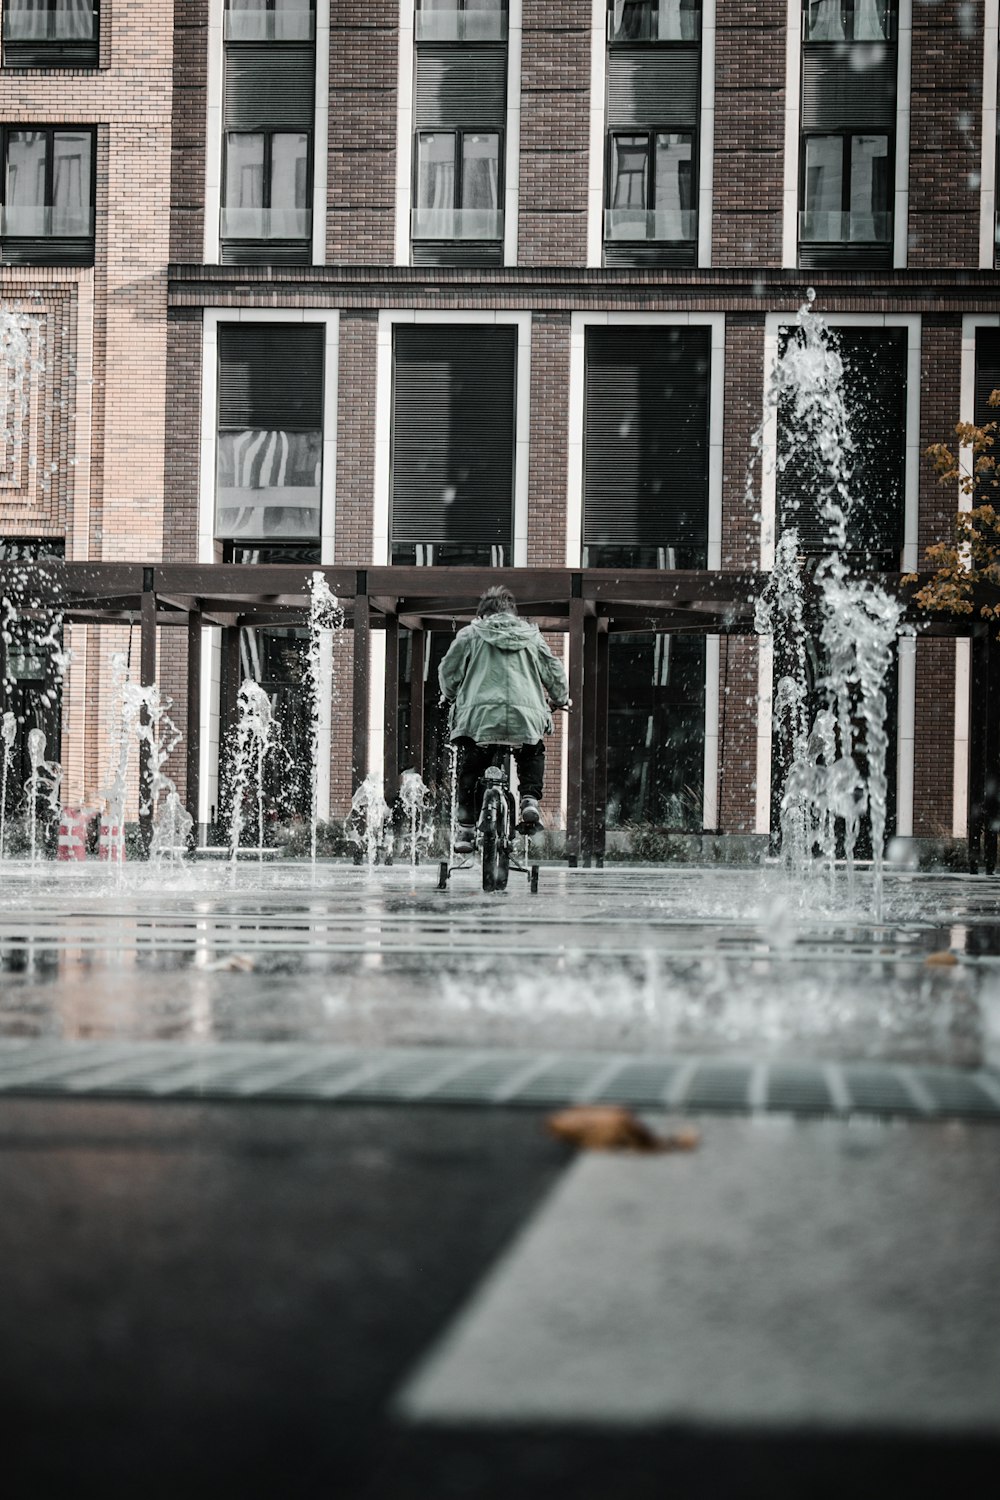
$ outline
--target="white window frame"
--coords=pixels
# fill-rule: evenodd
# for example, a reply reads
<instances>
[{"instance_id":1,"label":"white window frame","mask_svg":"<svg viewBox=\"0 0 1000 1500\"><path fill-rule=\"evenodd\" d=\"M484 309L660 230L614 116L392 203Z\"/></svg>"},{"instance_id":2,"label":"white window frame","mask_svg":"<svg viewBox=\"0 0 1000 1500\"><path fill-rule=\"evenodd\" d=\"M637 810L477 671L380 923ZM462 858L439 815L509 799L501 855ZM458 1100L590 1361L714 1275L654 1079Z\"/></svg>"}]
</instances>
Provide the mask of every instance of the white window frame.
<instances>
[{"instance_id":1,"label":"white window frame","mask_svg":"<svg viewBox=\"0 0 1000 1500\"><path fill-rule=\"evenodd\" d=\"M372 566L387 566L391 563L390 494L394 328L400 324L432 326L513 326L516 330L515 432L512 567L527 566L528 500L532 316L530 312L487 311L444 311L404 309L380 311L378 323L372 552ZM385 640L382 632L372 632L371 641L369 768L381 777L384 770L384 737Z\"/></svg>"},{"instance_id":2,"label":"white window frame","mask_svg":"<svg viewBox=\"0 0 1000 1500\"><path fill-rule=\"evenodd\" d=\"M608 37L607 18L607 0L592 0L590 106L587 217L587 267L599 268L603 265L606 150L607 131L605 103ZM702 0L700 55L700 89L697 209L698 213L697 266L703 269L712 265L712 239L715 95L716 0Z\"/></svg>"},{"instance_id":3,"label":"white window frame","mask_svg":"<svg viewBox=\"0 0 1000 1500\"><path fill-rule=\"evenodd\" d=\"M795 269L798 264L799 160L800 143L802 26L802 0L787 0L785 100L785 138L783 188L782 267ZM912 0L898 0L897 87L893 205L893 268L906 268L908 249L908 230L912 22Z\"/></svg>"},{"instance_id":4,"label":"white window frame","mask_svg":"<svg viewBox=\"0 0 1000 1500\"><path fill-rule=\"evenodd\" d=\"M220 221L222 202L223 147L224 29L225 0L209 0L207 67L206 142L203 255L204 264L219 265L221 249ZM331 0L315 0L315 105L312 148L313 186L311 264L326 265L326 219L328 175L330 17Z\"/></svg>"},{"instance_id":5,"label":"white window frame","mask_svg":"<svg viewBox=\"0 0 1000 1500\"><path fill-rule=\"evenodd\" d=\"M412 256L411 233L412 183L414 142L413 93L416 54L415 35L415 0L399 0L399 22L397 110L395 265L410 266ZM519 174L521 110L521 67L523 32L523 0L508 0L506 113L504 127L504 231L503 266L516 266L518 258Z\"/></svg>"},{"instance_id":6,"label":"white window frame","mask_svg":"<svg viewBox=\"0 0 1000 1500\"><path fill-rule=\"evenodd\" d=\"M640 327L701 326L711 329L711 362L709 396L709 466L707 571L721 568L723 517L723 461L725 369L725 314L682 311L645 313L577 312L571 314L567 473L566 567L579 570L582 558L584 411L586 336L589 327L625 326ZM703 828L713 831L718 825L719 717L720 646L717 634L707 637L705 691L705 741L703 775ZM566 744L564 740L563 787L566 783Z\"/></svg>"},{"instance_id":7,"label":"white window frame","mask_svg":"<svg viewBox=\"0 0 1000 1500\"><path fill-rule=\"evenodd\" d=\"M199 450L198 563L212 564L216 556L215 516L217 479L218 333L219 323L263 324L292 323L319 325L324 328L324 390L322 456L320 552L322 565L334 564L336 509L337 422L339 363L339 310L211 307L204 309L203 324L201 396L201 430ZM201 689L198 822L208 823L210 806L218 804L220 728L221 628L203 625L201 639ZM318 801L318 813L321 818L329 817L331 728L330 671L322 673L326 690L321 708Z\"/></svg>"}]
</instances>

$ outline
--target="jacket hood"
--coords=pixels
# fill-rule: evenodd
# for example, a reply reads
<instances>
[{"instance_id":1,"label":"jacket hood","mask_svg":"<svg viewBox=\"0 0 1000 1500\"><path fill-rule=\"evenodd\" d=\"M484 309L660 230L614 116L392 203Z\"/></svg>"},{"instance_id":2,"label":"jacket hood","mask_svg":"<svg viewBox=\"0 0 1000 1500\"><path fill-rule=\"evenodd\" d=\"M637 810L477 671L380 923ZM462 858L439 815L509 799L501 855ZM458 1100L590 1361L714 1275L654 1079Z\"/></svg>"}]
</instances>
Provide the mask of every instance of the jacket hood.
<instances>
[{"instance_id":1,"label":"jacket hood","mask_svg":"<svg viewBox=\"0 0 1000 1500\"><path fill-rule=\"evenodd\" d=\"M536 625L511 613L504 612L474 620L471 627L489 644L500 649L513 651L522 650L539 636Z\"/></svg>"}]
</instances>

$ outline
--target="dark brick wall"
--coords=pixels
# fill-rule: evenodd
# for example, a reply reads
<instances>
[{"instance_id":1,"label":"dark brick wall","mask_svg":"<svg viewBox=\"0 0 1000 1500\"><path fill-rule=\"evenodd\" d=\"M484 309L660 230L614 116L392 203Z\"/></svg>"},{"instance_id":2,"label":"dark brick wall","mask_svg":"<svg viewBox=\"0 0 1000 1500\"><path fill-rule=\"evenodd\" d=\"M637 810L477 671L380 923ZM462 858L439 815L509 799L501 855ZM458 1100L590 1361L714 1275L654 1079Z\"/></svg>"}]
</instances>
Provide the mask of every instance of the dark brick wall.
<instances>
[{"instance_id":1,"label":"dark brick wall","mask_svg":"<svg viewBox=\"0 0 1000 1500\"><path fill-rule=\"evenodd\" d=\"M201 422L203 326L201 309L173 309L167 326L167 397L164 468L164 558L176 562L197 561L197 543Z\"/></svg>"},{"instance_id":2,"label":"dark brick wall","mask_svg":"<svg viewBox=\"0 0 1000 1500\"><path fill-rule=\"evenodd\" d=\"M762 316L747 315L727 318L725 357L725 419L723 431L723 497L722 568L738 570L755 567L760 557L760 528L758 519L761 476L759 464L753 470L753 490L748 495L747 480L749 466L753 452L751 438L761 422L761 406L764 383L764 320Z\"/></svg>"},{"instance_id":3,"label":"dark brick wall","mask_svg":"<svg viewBox=\"0 0 1000 1500\"><path fill-rule=\"evenodd\" d=\"M205 215L205 180L208 24L208 0L174 0L174 40L172 130L170 253L172 262L200 262L203 258Z\"/></svg>"},{"instance_id":4,"label":"dark brick wall","mask_svg":"<svg viewBox=\"0 0 1000 1500\"><path fill-rule=\"evenodd\" d=\"M327 247L328 262L367 265L394 263L396 132L398 77L398 4L393 0L337 0L331 11Z\"/></svg>"},{"instance_id":5,"label":"dark brick wall","mask_svg":"<svg viewBox=\"0 0 1000 1500\"><path fill-rule=\"evenodd\" d=\"M389 306L533 311L528 562L535 566L561 566L565 549L570 325L573 309L726 312L722 567L753 568L759 556L759 470L750 497L745 489L752 434L762 417L764 313L795 310L807 273L775 280L757 297L740 268L780 266L784 136L786 10L783 0L720 0L717 21L713 258L720 280L688 272L572 273L585 263L590 106L590 6L575 0L525 0L521 84L518 265L528 271L422 272L414 281L393 280L395 206L398 15L395 0L336 0L331 19L327 256L331 265L372 266L351 284L254 269L244 280L204 290L206 304L341 308L335 560L365 566L371 559L378 309ZM873 277L865 272L811 274L823 313L920 311L922 315L920 447L950 436L959 412L962 313L995 308L995 286L969 289L952 272L978 263L983 5L981 0L914 5L909 273ZM203 243L207 0L175 0L171 257L200 262ZM169 328L163 555L181 559L196 556L201 363L201 311L196 306L174 309ZM928 834L951 831L954 643L923 639L918 643L915 832ZM753 831L758 646L734 638L722 644L720 823L729 832ZM343 810L349 800L351 639L338 642L333 762L333 802ZM956 502L920 458L920 550L949 531ZM163 673L182 698L182 641L161 644ZM94 422L104 420L97 391Z\"/></svg>"},{"instance_id":6,"label":"dark brick wall","mask_svg":"<svg viewBox=\"0 0 1000 1500\"><path fill-rule=\"evenodd\" d=\"M377 315L370 312L351 313L340 318L340 366L338 386L338 436L336 502L336 563L364 566L372 562L372 537L375 434Z\"/></svg>"},{"instance_id":7,"label":"dark brick wall","mask_svg":"<svg viewBox=\"0 0 1000 1500\"><path fill-rule=\"evenodd\" d=\"M576 0L527 0L524 7L521 84L520 186L518 263L528 265L584 265L586 261L590 91L590 8Z\"/></svg>"},{"instance_id":8,"label":"dark brick wall","mask_svg":"<svg viewBox=\"0 0 1000 1500\"><path fill-rule=\"evenodd\" d=\"M719 266L780 265L783 175L786 25L787 9L782 0L721 0L717 14L715 148L713 188L713 264Z\"/></svg>"},{"instance_id":9,"label":"dark brick wall","mask_svg":"<svg viewBox=\"0 0 1000 1500\"><path fill-rule=\"evenodd\" d=\"M719 826L725 833L752 834L755 828L757 710L758 682L758 647L755 637L723 637L720 646L720 749Z\"/></svg>"},{"instance_id":10,"label":"dark brick wall","mask_svg":"<svg viewBox=\"0 0 1000 1500\"><path fill-rule=\"evenodd\" d=\"M954 669L956 649L953 639L918 639L916 653L916 733L915 742L913 830L916 836L951 837L954 758Z\"/></svg>"},{"instance_id":11,"label":"dark brick wall","mask_svg":"<svg viewBox=\"0 0 1000 1500\"><path fill-rule=\"evenodd\" d=\"M570 319L568 314L543 314L534 315L532 328L531 375L531 410L529 447L528 566L564 566L567 493L568 402L570 349Z\"/></svg>"},{"instance_id":12,"label":"dark brick wall","mask_svg":"<svg viewBox=\"0 0 1000 1500\"><path fill-rule=\"evenodd\" d=\"M908 242L908 266L977 266L979 259L979 183L981 159L984 7L981 0L938 0L932 4L916 2L913 8Z\"/></svg>"},{"instance_id":13,"label":"dark brick wall","mask_svg":"<svg viewBox=\"0 0 1000 1500\"><path fill-rule=\"evenodd\" d=\"M372 561L372 537L375 441L376 370L378 320L374 312L343 314L340 321L340 367L338 389L338 431L335 562L365 566ZM348 632L335 640L331 762L331 804L340 816L350 808L353 693L353 636Z\"/></svg>"},{"instance_id":14,"label":"dark brick wall","mask_svg":"<svg viewBox=\"0 0 1000 1500\"><path fill-rule=\"evenodd\" d=\"M959 498L956 487L942 485L924 454L927 446L940 441L954 442L954 427L959 418L961 343L961 319L927 316L922 321L921 354L920 466L918 542L920 565L924 562L924 549L935 542L951 535Z\"/></svg>"}]
</instances>

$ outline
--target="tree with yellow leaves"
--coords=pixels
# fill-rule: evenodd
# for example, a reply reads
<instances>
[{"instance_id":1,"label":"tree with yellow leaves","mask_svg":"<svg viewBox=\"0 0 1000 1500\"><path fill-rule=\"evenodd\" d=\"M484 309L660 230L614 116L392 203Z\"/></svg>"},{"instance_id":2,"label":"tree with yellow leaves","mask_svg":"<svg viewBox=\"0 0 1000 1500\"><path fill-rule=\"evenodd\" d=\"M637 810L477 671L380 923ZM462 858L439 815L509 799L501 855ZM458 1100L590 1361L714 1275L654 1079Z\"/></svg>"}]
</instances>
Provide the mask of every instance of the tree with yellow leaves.
<instances>
[{"instance_id":1,"label":"tree with yellow leaves","mask_svg":"<svg viewBox=\"0 0 1000 1500\"><path fill-rule=\"evenodd\" d=\"M925 557L934 570L932 577L913 595L915 604L926 611L972 614L976 608L974 597L977 585L987 584L1000 588L1000 512L985 500L967 510L958 510L952 539L928 546ZM943 484L956 484L961 494L973 499L1000 488L1000 456L993 453L999 422L991 421L981 425L964 422L956 423L957 452L947 443L934 443L924 451ZM981 602L978 610L982 618L1000 619L1000 603ZM987 401L990 408L1000 408L1000 390L993 390ZM917 574L909 574L902 582L917 583Z\"/></svg>"}]
</instances>

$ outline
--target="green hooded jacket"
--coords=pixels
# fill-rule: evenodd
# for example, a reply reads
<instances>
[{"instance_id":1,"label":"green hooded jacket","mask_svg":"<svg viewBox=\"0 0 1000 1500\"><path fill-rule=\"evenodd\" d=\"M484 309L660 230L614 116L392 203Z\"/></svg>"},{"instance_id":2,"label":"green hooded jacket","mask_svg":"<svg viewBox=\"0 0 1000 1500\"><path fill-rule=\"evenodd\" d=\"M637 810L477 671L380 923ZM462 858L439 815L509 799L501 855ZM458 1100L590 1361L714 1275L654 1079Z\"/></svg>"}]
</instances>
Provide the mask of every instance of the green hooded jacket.
<instances>
[{"instance_id":1,"label":"green hooded jacket","mask_svg":"<svg viewBox=\"0 0 1000 1500\"><path fill-rule=\"evenodd\" d=\"M443 696L454 705L450 738L470 737L478 744L534 744L554 729L547 702L560 706L568 701L568 684L563 666L548 647L536 625L504 611L475 620L459 632L440 665L439 680Z\"/></svg>"}]
</instances>

